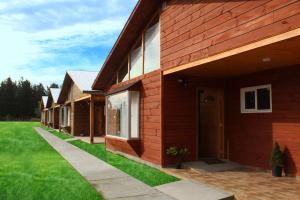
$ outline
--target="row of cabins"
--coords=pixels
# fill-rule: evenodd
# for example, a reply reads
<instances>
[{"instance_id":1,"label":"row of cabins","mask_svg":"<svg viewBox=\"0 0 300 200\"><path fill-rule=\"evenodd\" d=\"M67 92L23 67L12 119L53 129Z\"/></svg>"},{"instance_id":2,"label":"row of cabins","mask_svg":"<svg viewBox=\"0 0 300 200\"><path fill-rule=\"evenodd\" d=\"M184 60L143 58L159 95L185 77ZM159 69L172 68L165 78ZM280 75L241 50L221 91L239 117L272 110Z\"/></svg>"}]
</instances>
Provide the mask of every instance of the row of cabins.
<instances>
[{"instance_id":1,"label":"row of cabins","mask_svg":"<svg viewBox=\"0 0 300 200\"><path fill-rule=\"evenodd\" d=\"M56 102L66 108L69 121L64 128L75 135L80 133L80 122L88 119L88 108L92 109L93 99L98 97L100 107L104 108L104 98L100 95L105 95L105 119L90 124L97 126L105 121L105 141L107 149L136 157L143 161L160 166L167 166L175 163L175 160L166 155L166 149L172 146L187 147L189 151L186 161L196 161L203 158L215 158L224 159L255 167L270 168L270 154L275 141L280 144L286 155L286 173L299 176L300 170L300 67L300 25L300 0L226 0L222 1L184 0L149 1L139 0L100 71L93 81L89 92L77 87L72 75L67 73L61 94ZM76 115L76 110L85 107L86 113ZM55 102L49 110L55 110L56 106ZM50 117L55 118L55 112L51 113ZM83 78L88 83L91 79ZM49 121L54 124L55 120Z\"/></svg>"},{"instance_id":2,"label":"row of cabins","mask_svg":"<svg viewBox=\"0 0 300 200\"><path fill-rule=\"evenodd\" d=\"M41 120L43 124L53 128L61 130L74 136L90 137L90 142L94 143L94 136L105 136L105 119L104 114L105 97L101 91L92 90L92 85L97 75L97 72L81 71L68 71L65 76L62 88L50 88L48 96L42 97L41 106Z\"/></svg>"}]
</instances>

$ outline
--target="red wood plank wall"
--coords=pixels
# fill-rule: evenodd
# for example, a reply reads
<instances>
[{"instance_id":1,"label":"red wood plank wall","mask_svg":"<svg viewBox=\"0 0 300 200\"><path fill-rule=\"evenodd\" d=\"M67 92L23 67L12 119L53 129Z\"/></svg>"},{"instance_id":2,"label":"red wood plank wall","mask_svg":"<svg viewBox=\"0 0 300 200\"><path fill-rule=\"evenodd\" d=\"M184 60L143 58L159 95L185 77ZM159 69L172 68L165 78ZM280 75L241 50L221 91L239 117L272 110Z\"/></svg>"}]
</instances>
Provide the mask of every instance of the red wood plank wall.
<instances>
[{"instance_id":1,"label":"red wood plank wall","mask_svg":"<svg viewBox=\"0 0 300 200\"><path fill-rule=\"evenodd\" d=\"M294 29L300 27L300 0L226 0L218 1L210 0L206 1L200 0L169 0L167 8L161 13L161 65L162 69L170 68L191 62L203 58L234 48Z\"/></svg>"},{"instance_id":2,"label":"red wood plank wall","mask_svg":"<svg viewBox=\"0 0 300 200\"><path fill-rule=\"evenodd\" d=\"M206 87L224 87L225 91L225 143L229 139L229 159L242 164L269 169L270 167L269 161L272 148L275 141L279 142L283 150L286 150L287 159L286 161L288 174L300 174L300 78L300 66L283 68L222 80L218 80L213 78L209 81L199 77L191 77L176 75L171 75L165 76L164 83L164 135L163 139L164 145L164 150L169 147L176 145L182 147L188 147L190 152L187 160L196 160L197 142L197 120L196 89ZM265 84L272 84L273 113L240 114L240 88L254 86ZM178 83L178 79L183 77L188 81L188 86L186 89ZM176 162L165 155L166 160L165 165L172 164ZM225 154L227 153L225 147Z\"/></svg>"},{"instance_id":3,"label":"red wood plank wall","mask_svg":"<svg viewBox=\"0 0 300 200\"><path fill-rule=\"evenodd\" d=\"M55 108L54 111L54 119L53 128L58 129L59 127L59 108Z\"/></svg>"},{"instance_id":4,"label":"red wood plank wall","mask_svg":"<svg viewBox=\"0 0 300 200\"><path fill-rule=\"evenodd\" d=\"M90 134L90 117L89 112L90 110L88 102L84 101L80 102L75 102L74 124L74 134L75 136L79 136L82 134L85 136L89 136Z\"/></svg>"},{"instance_id":5,"label":"red wood plank wall","mask_svg":"<svg viewBox=\"0 0 300 200\"><path fill-rule=\"evenodd\" d=\"M169 75L165 76L164 83L164 131L163 137L164 147L165 165L175 164L176 160L173 159L165 154L167 148L174 146L183 147L187 147L190 153L187 157L185 161L190 161L197 160L196 156L197 146L197 137L198 133L197 120L197 95L196 90L205 87L212 87L218 88L224 85L222 80L212 79L209 80L204 78L187 76L175 75ZM189 86L185 87L177 81L182 78L186 79L188 81L188 85Z\"/></svg>"},{"instance_id":6,"label":"red wood plank wall","mask_svg":"<svg viewBox=\"0 0 300 200\"><path fill-rule=\"evenodd\" d=\"M282 148L286 150L287 160L287 172L291 174L300 174L300 86L300 66L289 68L284 68L241 77L233 79L228 82L226 93L227 102L226 111L226 133L229 140L229 159L235 161L248 165L266 168L270 168L269 161L271 151L274 141L278 141ZM250 86L261 85L264 84L272 84L273 113L245 114L240 114L240 88Z\"/></svg>"},{"instance_id":7,"label":"red wood plank wall","mask_svg":"<svg viewBox=\"0 0 300 200\"><path fill-rule=\"evenodd\" d=\"M140 78L141 82L140 89L141 94L140 117L140 132L141 138L138 146L135 142L116 139L107 137L106 143L108 148L119 151L127 153L133 155L139 155L143 159L152 162L156 164L161 164L161 125L160 121L161 105L160 96L161 86L161 80L160 69L150 73L142 76L136 79L131 80L117 85L113 85L110 89L114 89L135 81Z\"/></svg>"}]
</instances>

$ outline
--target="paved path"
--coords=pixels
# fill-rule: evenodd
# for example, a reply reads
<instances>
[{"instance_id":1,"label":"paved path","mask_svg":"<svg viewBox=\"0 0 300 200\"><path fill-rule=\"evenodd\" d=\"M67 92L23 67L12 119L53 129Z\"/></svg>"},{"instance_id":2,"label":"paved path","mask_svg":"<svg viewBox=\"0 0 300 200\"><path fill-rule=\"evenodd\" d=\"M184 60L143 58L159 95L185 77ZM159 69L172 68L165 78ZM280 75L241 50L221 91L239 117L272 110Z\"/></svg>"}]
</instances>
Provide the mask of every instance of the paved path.
<instances>
[{"instance_id":1,"label":"paved path","mask_svg":"<svg viewBox=\"0 0 300 200\"><path fill-rule=\"evenodd\" d=\"M37 127L34 129L55 149L84 177L87 179L106 200L199 200L210 200L233 199L233 195L229 193L201 184L187 180L178 181L153 188L134 178L119 170L94 156L59 138L41 128Z\"/></svg>"},{"instance_id":2,"label":"paved path","mask_svg":"<svg viewBox=\"0 0 300 200\"><path fill-rule=\"evenodd\" d=\"M67 142L62 140L41 128L37 127L34 129L55 149L85 178L95 187L97 191L101 193L106 200L120 200L118 199L127 200L133 200L137 199L142 200L151 200L155 199L160 200L171 200L174 199L134 178L119 170L101 160L86 152L72 145Z\"/></svg>"},{"instance_id":3,"label":"paved path","mask_svg":"<svg viewBox=\"0 0 300 200\"><path fill-rule=\"evenodd\" d=\"M179 181L171 183L158 186L155 188L166 194L179 200L234 200L234 197L232 193L229 193L198 182L196 182L189 180L181 180L183 181Z\"/></svg>"}]
</instances>

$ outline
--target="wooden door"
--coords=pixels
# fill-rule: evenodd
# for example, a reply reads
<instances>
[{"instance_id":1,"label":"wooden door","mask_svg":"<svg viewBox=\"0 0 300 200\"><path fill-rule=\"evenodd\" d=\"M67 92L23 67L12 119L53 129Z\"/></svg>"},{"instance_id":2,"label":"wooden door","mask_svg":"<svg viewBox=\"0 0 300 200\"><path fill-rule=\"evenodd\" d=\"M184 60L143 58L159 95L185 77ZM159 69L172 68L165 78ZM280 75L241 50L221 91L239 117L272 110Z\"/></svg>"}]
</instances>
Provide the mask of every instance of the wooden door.
<instances>
[{"instance_id":1,"label":"wooden door","mask_svg":"<svg viewBox=\"0 0 300 200\"><path fill-rule=\"evenodd\" d=\"M104 105L99 103L94 105L96 106L94 107L95 111L95 116L94 114L95 120L94 124L95 126L95 136L101 136L105 134L104 129L105 124L104 113Z\"/></svg>"},{"instance_id":2,"label":"wooden door","mask_svg":"<svg viewBox=\"0 0 300 200\"><path fill-rule=\"evenodd\" d=\"M223 91L219 89L206 88L198 91L198 118L199 122L198 151L199 158L224 158L224 126L223 128L224 120L224 114L223 110L224 104Z\"/></svg>"}]
</instances>

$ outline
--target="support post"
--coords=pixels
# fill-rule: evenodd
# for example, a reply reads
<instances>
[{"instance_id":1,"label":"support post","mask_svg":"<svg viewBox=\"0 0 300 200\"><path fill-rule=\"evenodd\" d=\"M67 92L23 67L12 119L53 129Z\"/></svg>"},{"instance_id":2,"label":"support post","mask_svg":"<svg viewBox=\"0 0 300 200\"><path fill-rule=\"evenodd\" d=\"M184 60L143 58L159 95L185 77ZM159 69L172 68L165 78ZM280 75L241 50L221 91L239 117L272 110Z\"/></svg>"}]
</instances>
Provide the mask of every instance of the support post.
<instances>
[{"instance_id":1,"label":"support post","mask_svg":"<svg viewBox=\"0 0 300 200\"><path fill-rule=\"evenodd\" d=\"M70 113L71 117L70 115L71 124L70 122L71 130L71 135L74 136L75 136L75 111L76 113L75 108L75 103L73 100L71 103L71 111Z\"/></svg>"},{"instance_id":2,"label":"support post","mask_svg":"<svg viewBox=\"0 0 300 200\"><path fill-rule=\"evenodd\" d=\"M61 132L61 127L63 118L62 120L62 106L60 106L59 109L59 125L58 123L59 132Z\"/></svg>"},{"instance_id":3,"label":"support post","mask_svg":"<svg viewBox=\"0 0 300 200\"><path fill-rule=\"evenodd\" d=\"M90 100L90 143L93 144L94 142L94 97L95 96L91 95Z\"/></svg>"},{"instance_id":4,"label":"support post","mask_svg":"<svg viewBox=\"0 0 300 200\"><path fill-rule=\"evenodd\" d=\"M52 116L52 128L55 129L55 107L53 107Z\"/></svg>"}]
</instances>

